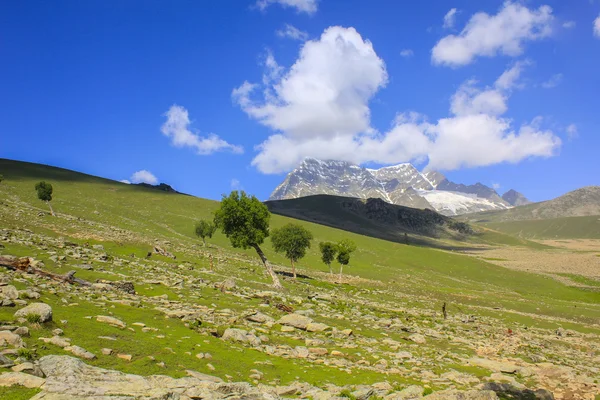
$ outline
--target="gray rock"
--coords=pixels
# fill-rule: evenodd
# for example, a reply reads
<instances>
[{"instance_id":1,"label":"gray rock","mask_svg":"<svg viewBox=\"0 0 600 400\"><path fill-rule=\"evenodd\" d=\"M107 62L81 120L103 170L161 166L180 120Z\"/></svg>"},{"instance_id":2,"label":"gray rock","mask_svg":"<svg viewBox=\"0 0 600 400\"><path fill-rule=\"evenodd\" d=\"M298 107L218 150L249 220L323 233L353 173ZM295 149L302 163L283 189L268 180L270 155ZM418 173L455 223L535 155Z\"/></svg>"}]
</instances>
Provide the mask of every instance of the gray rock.
<instances>
[{"instance_id":1,"label":"gray rock","mask_svg":"<svg viewBox=\"0 0 600 400\"><path fill-rule=\"evenodd\" d=\"M33 303L17 311L14 315L17 318L27 318L28 315L39 315L41 323L52 321L52 308L48 304L42 303Z\"/></svg>"},{"instance_id":2,"label":"gray rock","mask_svg":"<svg viewBox=\"0 0 600 400\"><path fill-rule=\"evenodd\" d=\"M282 325L289 326L299 329L305 330L309 324L313 322L311 318L294 313L284 316L276 322Z\"/></svg>"},{"instance_id":3,"label":"gray rock","mask_svg":"<svg viewBox=\"0 0 600 400\"><path fill-rule=\"evenodd\" d=\"M12 285L9 285L1 287L1 296L6 299L11 299L13 300L18 298L19 297L19 293L17 289L13 286Z\"/></svg>"}]
</instances>

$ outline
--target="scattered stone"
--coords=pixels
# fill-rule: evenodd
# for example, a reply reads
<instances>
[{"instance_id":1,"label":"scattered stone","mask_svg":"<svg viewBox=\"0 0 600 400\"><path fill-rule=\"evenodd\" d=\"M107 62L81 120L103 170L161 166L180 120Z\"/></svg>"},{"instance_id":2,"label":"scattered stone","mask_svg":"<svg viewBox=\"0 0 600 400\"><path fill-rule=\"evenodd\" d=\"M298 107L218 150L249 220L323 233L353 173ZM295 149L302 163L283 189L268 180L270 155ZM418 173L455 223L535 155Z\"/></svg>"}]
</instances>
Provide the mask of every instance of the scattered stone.
<instances>
[{"instance_id":1,"label":"scattered stone","mask_svg":"<svg viewBox=\"0 0 600 400\"><path fill-rule=\"evenodd\" d=\"M100 315L101 316L97 316L96 321L99 322L106 323L120 328L123 329L126 327L126 324L122 321L116 318L108 316L104 316Z\"/></svg>"},{"instance_id":2,"label":"scattered stone","mask_svg":"<svg viewBox=\"0 0 600 400\"><path fill-rule=\"evenodd\" d=\"M97 357L92 353L79 346L67 346L69 347L64 347L64 350L70 352L76 356L89 360L95 359Z\"/></svg>"},{"instance_id":3,"label":"scattered stone","mask_svg":"<svg viewBox=\"0 0 600 400\"><path fill-rule=\"evenodd\" d=\"M32 375L20 372L9 372L0 374L0 386L5 387L9 387L17 385L22 386L28 388L40 388L46 381L45 379Z\"/></svg>"},{"instance_id":4,"label":"scattered stone","mask_svg":"<svg viewBox=\"0 0 600 400\"><path fill-rule=\"evenodd\" d=\"M12 285L8 285L0 288L1 291L0 296L6 299L12 299L10 300L18 299L19 297L19 293L17 289L13 286Z\"/></svg>"},{"instance_id":5,"label":"scattered stone","mask_svg":"<svg viewBox=\"0 0 600 400\"><path fill-rule=\"evenodd\" d=\"M101 351L102 354L105 355L111 355L113 352L113 350L108 348L102 348Z\"/></svg>"},{"instance_id":6,"label":"scattered stone","mask_svg":"<svg viewBox=\"0 0 600 400\"><path fill-rule=\"evenodd\" d=\"M317 323L311 322L306 326L306 330L310 332L321 332L332 329L331 328L331 327L325 324L321 323Z\"/></svg>"},{"instance_id":7,"label":"scattered stone","mask_svg":"<svg viewBox=\"0 0 600 400\"><path fill-rule=\"evenodd\" d=\"M411 341L418 344L425 344L426 342L426 340L424 336L420 334L418 334L414 333L416 334L412 334L407 338Z\"/></svg>"},{"instance_id":8,"label":"scattered stone","mask_svg":"<svg viewBox=\"0 0 600 400\"><path fill-rule=\"evenodd\" d=\"M12 367L13 372L22 372L42 378L46 377L45 376L42 370L36 365L30 362L25 362Z\"/></svg>"},{"instance_id":9,"label":"scattered stone","mask_svg":"<svg viewBox=\"0 0 600 400\"><path fill-rule=\"evenodd\" d=\"M8 331L0 331L0 343L7 343L15 347L23 347L23 342L20 336L12 332Z\"/></svg>"},{"instance_id":10,"label":"scattered stone","mask_svg":"<svg viewBox=\"0 0 600 400\"><path fill-rule=\"evenodd\" d=\"M126 361L131 361L132 359L132 355L128 354L117 354L117 357Z\"/></svg>"}]
</instances>

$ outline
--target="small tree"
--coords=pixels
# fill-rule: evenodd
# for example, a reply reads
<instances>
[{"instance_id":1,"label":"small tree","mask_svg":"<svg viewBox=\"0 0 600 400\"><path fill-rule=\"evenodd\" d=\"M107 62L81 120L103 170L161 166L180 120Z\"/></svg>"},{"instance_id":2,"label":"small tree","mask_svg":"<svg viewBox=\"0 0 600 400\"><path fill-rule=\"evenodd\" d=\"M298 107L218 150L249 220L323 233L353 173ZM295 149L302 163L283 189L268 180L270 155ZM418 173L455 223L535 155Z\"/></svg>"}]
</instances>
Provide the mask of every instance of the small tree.
<instances>
[{"instance_id":1,"label":"small tree","mask_svg":"<svg viewBox=\"0 0 600 400\"><path fill-rule=\"evenodd\" d=\"M203 240L203 245L206 246L206 238L211 238L216 230L216 227L214 223L206 220L201 220L197 222L195 229L195 234Z\"/></svg>"},{"instance_id":2,"label":"small tree","mask_svg":"<svg viewBox=\"0 0 600 400\"><path fill-rule=\"evenodd\" d=\"M274 287L279 289L283 287L268 261L260 246L269 235L269 227L270 213L267 207L254 196L249 197L244 191L232 191L229 196L223 195L222 201L219 209L215 211L214 222L230 240L233 247L246 249L251 247L255 249L267 271L272 278Z\"/></svg>"},{"instance_id":3,"label":"small tree","mask_svg":"<svg viewBox=\"0 0 600 400\"><path fill-rule=\"evenodd\" d=\"M350 258L350 254L356 250L356 244L352 241L348 239L344 239L337 243L337 260L340 264L339 279L341 283L343 272L343 266L349 264Z\"/></svg>"},{"instance_id":4,"label":"small tree","mask_svg":"<svg viewBox=\"0 0 600 400\"><path fill-rule=\"evenodd\" d=\"M50 201L52 200L53 188L51 184L44 181L41 181L35 185L35 189L37 192L38 199L39 199L47 203L50 209L52 216L55 216Z\"/></svg>"},{"instance_id":5,"label":"small tree","mask_svg":"<svg viewBox=\"0 0 600 400\"><path fill-rule=\"evenodd\" d=\"M334 260L336 256L337 252L337 247L334 243L328 242L320 242L319 246L321 253L321 258L324 263L329 267L329 273L333 275L331 264Z\"/></svg>"},{"instance_id":6,"label":"small tree","mask_svg":"<svg viewBox=\"0 0 600 400\"><path fill-rule=\"evenodd\" d=\"M294 263L305 256L306 250L310 247L313 237L312 233L303 227L297 224L290 223L280 228L274 229L271 235L271 240L274 250L279 253L285 253L286 258L290 259L294 279L296 279L296 272Z\"/></svg>"}]
</instances>

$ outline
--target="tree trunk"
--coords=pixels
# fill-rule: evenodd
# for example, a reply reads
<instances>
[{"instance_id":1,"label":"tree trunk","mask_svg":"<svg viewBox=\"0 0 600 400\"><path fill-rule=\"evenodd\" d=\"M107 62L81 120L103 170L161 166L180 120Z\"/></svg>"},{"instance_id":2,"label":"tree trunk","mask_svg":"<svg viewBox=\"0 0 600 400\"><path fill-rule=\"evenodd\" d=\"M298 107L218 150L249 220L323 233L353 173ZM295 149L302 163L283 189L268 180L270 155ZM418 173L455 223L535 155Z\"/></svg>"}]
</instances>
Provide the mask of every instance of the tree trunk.
<instances>
[{"instance_id":1,"label":"tree trunk","mask_svg":"<svg viewBox=\"0 0 600 400\"><path fill-rule=\"evenodd\" d=\"M293 276L293 277L295 280L297 276L296 275L296 271L294 263L294 260L292 259L290 259L292 268Z\"/></svg>"},{"instance_id":2,"label":"tree trunk","mask_svg":"<svg viewBox=\"0 0 600 400\"><path fill-rule=\"evenodd\" d=\"M15 259L3 256L0 256L0 266L2 266L12 270L16 270L28 273L34 274L54 280L71 284L75 283L84 286L91 286L91 283L82 279L74 277L76 271L71 271L64 275L61 275L45 271L35 268L30 265L30 259L26 257Z\"/></svg>"},{"instance_id":3,"label":"tree trunk","mask_svg":"<svg viewBox=\"0 0 600 400\"><path fill-rule=\"evenodd\" d=\"M204 237L202 238L203 242L203 246L206 247L206 241Z\"/></svg>"},{"instance_id":4,"label":"tree trunk","mask_svg":"<svg viewBox=\"0 0 600 400\"><path fill-rule=\"evenodd\" d=\"M329 268L329 271L330 275L333 275L333 271L332 268L331 263L328 264Z\"/></svg>"},{"instance_id":5,"label":"tree trunk","mask_svg":"<svg viewBox=\"0 0 600 400\"><path fill-rule=\"evenodd\" d=\"M55 216L55 214L53 210L50 202L48 200L47 203L50 209L52 217L53 216Z\"/></svg>"},{"instance_id":6,"label":"tree trunk","mask_svg":"<svg viewBox=\"0 0 600 400\"><path fill-rule=\"evenodd\" d=\"M340 284L342 282L343 270L343 264L340 264L339 280Z\"/></svg>"},{"instance_id":7,"label":"tree trunk","mask_svg":"<svg viewBox=\"0 0 600 400\"><path fill-rule=\"evenodd\" d=\"M271 277L273 281L273 286L277 289L282 289L283 287L280 282L278 278L267 259L265 255L258 245L257 244L253 244L252 246L256 251L260 258L263 263L264 266Z\"/></svg>"}]
</instances>

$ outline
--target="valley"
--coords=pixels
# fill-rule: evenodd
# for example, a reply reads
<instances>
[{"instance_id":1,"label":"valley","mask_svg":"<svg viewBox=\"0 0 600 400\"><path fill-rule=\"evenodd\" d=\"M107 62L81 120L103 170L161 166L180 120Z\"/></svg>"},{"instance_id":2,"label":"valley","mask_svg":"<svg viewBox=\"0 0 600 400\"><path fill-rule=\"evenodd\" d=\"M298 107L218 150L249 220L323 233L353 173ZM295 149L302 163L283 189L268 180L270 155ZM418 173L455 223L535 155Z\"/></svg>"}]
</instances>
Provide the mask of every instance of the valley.
<instances>
[{"instance_id":1,"label":"valley","mask_svg":"<svg viewBox=\"0 0 600 400\"><path fill-rule=\"evenodd\" d=\"M75 276L92 284L88 287L56 281L29 273L1 268L0 337L5 339L0 380L0 398L70 399L263 398L465 399L524 398L593 399L600 394L600 298L598 265L593 238L576 248L574 242L560 246L554 241L535 242L472 223L476 235L455 235L447 219L433 235L425 235L418 225L402 226L371 221L371 228L360 232L332 223L354 212L356 225L368 226L360 208L341 209L323 200L310 218L295 219L272 212L271 229L294 221L311 231L315 238L306 256L297 264L298 279L292 279L288 260L273 251L268 238L262 247L283 283L283 291L274 291L255 251L234 249L219 231L204 245L194 234L194 222L211 217L219 202L99 178L53 167L0 159L0 171L6 180L0 183L0 256L29 257L37 267L60 276L76 270ZM340 283L321 261L317 242L352 239L358 246ZM40 301L52 307L52 321L43 322L15 317L16 310ZM56 191L52 203L56 218L36 196L33 186L42 179L52 183ZM372 233L383 228L402 233L397 240L382 240ZM314 223L327 212L334 215L328 223ZM124 281L133 284L135 293L123 289ZM408 219L413 222L424 210L415 210ZM409 232L410 244L402 244L403 232Z\"/></svg>"}]
</instances>

